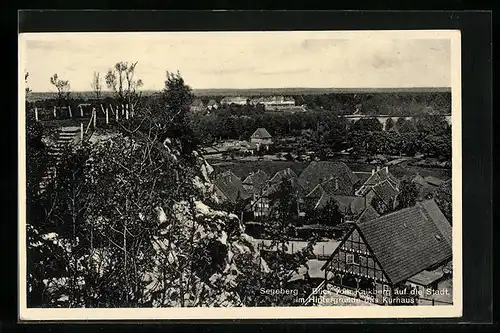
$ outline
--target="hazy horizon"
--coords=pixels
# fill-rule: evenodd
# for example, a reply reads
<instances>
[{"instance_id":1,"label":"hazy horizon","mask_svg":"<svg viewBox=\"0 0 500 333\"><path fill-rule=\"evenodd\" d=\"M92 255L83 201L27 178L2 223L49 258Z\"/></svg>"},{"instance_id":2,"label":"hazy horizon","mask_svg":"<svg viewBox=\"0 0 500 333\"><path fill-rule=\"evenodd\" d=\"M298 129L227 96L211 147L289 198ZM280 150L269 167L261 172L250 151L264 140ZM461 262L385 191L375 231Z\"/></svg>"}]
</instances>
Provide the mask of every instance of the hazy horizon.
<instances>
[{"instance_id":1,"label":"hazy horizon","mask_svg":"<svg viewBox=\"0 0 500 333\"><path fill-rule=\"evenodd\" d=\"M194 92L199 91L237 91L270 90L312 90L310 91L319 90L329 90L341 92L344 91L348 92L353 91L363 92L378 91L390 91L399 92L414 91L419 92L436 91L451 92L451 87L444 86L428 87L423 86L421 87L357 87L353 88L347 87L310 87L305 86L301 87L270 87L248 88L228 88L230 87L222 88L191 88ZM30 93L41 94L58 93L55 91L37 91L31 90ZM148 92L158 92L164 89L163 87L156 89L142 89L139 91ZM72 93L92 93L91 88L86 90L71 90ZM102 89L106 93L112 93L112 91L108 89Z\"/></svg>"},{"instance_id":2,"label":"hazy horizon","mask_svg":"<svg viewBox=\"0 0 500 333\"><path fill-rule=\"evenodd\" d=\"M56 90L50 85L49 78L56 72L62 79L70 81L71 91L89 91L93 72L100 72L102 77L118 61L138 62L136 76L144 81L143 90L159 90L163 88L167 70L171 72L179 71L188 85L194 90L203 89L315 89L374 89L426 87L451 87L451 69L450 40L447 35L434 32L394 32L366 31L350 32L328 31L308 31L278 32L217 32L93 33L42 33L20 34L21 66L29 73L28 84L34 92L52 92Z\"/></svg>"}]
</instances>

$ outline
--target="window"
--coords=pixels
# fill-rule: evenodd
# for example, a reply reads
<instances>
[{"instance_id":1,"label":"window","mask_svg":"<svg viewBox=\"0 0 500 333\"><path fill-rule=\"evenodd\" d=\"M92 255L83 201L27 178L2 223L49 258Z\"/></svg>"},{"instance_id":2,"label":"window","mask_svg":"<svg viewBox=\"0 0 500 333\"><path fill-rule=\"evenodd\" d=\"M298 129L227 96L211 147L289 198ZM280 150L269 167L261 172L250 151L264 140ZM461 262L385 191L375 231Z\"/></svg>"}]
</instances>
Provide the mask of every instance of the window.
<instances>
[{"instance_id":1,"label":"window","mask_svg":"<svg viewBox=\"0 0 500 333\"><path fill-rule=\"evenodd\" d=\"M354 255L352 254L347 254L346 259L347 264L353 264L354 262Z\"/></svg>"},{"instance_id":2,"label":"window","mask_svg":"<svg viewBox=\"0 0 500 333\"><path fill-rule=\"evenodd\" d=\"M360 265L360 259L358 254L347 254L346 259L347 264L351 264Z\"/></svg>"}]
</instances>

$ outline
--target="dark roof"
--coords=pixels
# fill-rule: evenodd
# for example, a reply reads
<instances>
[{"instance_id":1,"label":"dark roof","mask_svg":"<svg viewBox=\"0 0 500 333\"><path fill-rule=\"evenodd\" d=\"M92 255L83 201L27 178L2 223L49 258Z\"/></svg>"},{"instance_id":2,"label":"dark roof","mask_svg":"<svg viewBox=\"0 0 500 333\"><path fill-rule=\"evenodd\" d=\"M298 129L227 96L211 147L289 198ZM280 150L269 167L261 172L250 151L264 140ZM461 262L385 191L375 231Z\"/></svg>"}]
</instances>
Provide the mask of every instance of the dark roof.
<instances>
[{"instance_id":1,"label":"dark roof","mask_svg":"<svg viewBox=\"0 0 500 333\"><path fill-rule=\"evenodd\" d=\"M380 217L380 214L369 204L367 204L367 206L365 209L358 218L357 221L357 223L361 223L370 221Z\"/></svg>"},{"instance_id":2,"label":"dark roof","mask_svg":"<svg viewBox=\"0 0 500 333\"><path fill-rule=\"evenodd\" d=\"M433 200L428 200L414 206L382 216L374 220L357 224L357 228L361 231L362 235L390 280L394 284L401 282L426 269L451 259L452 254L451 239L451 226Z\"/></svg>"},{"instance_id":3,"label":"dark roof","mask_svg":"<svg viewBox=\"0 0 500 333\"><path fill-rule=\"evenodd\" d=\"M331 197L332 196L330 196L326 194L322 194L316 202L315 206L314 204L314 209L319 209L325 207L326 205L329 201Z\"/></svg>"},{"instance_id":4,"label":"dark roof","mask_svg":"<svg viewBox=\"0 0 500 333\"><path fill-rule=\"evenodd\" d=\"M398 195L398 191L392 186L388 180L384 180L373 187L374 192L382 199L385 204L389 206L397 196Z\"/></svg>"},{"instance_id":5,"label":"dark roof","mask_svg":"<svg viewBox=\"0 0 500 333\"><path fill-rule=\"evenodd\" d=\"M322 193L325 193L329 195L337 195L350 196L353 192L353 185L347 177L339 177L333 176L333 177L321 183L314 188L311 192L311 196L314 196L314 193L321 189Z\"/></svg>"},{"instance_id":6,"label":"dark roof","mask_svg":"<svg viewBox=\"0 0 500 333\"><path fill-rule=\"evenodd\" d=\"M207 104L208 107L217 105L217 102L213 99L211 99Z\"/></svg>"},{"instance_id":7,"label":"dark roof","mask_svg":"<svg viewBox=\"0 0 500 333\"><path fill-rule=\"evenodd\" d=\"M313 161L303 171L299 177L299 179L302 185L307 192L311 192L316 186L332 179L333 178L337 178L340 190L336 194L352 195L354 190L354 184L359 180L356 176L345 163L340 162L320 161ZM325 184L325 188L333 185L335 189L335 179L333 182Z\"/></svg>"},{"instance_id":8,"label":"dark roof","mask_svg":"<svg viewBox=\"0 0 500 333\"><path fill-rule=\"evenodd\" d=\"M385 180L386 180L390 181L393 186L396 187L399 182L397 178L388 170L388 167L385 167L373 172L372 173L367 180L363 183L362 184L366 186L372 186L377 184Z\"/></svg>"},{"instance_id":9,"label":"dark roof","mask_svg":"<svg viewBox=\"0 0 500 333\"><path fill-rule=\"evenodd\" d=\"M252 134L251 138L268 139L272 138L272 137L268 131L264 128L259 128Z\"/></svg>"},{"instance_id":10,"label":"dark roof","mask_svg":"<svg viewBox=\"0 0 500 333\"><path fill-rule=\"evenodd\" d=\"M264 187L269 179L269 176L263 171L259 169L258 171L249 175L243 182L243 184L248 185L252 185L252 192L255 193L260 193L260 192Z\"/></svg>"},{"instance_id":11,"label":"dark roof","mask_svg":"<svg viewBox=\"0 0 500 333\"><path fill-rule=\"evenodd\" d=\"M268 196L272 194L278 190L281 184L284 180L288 180L299 195L301 197L305 196L304 190L300 183L296 174L291 168L287 168L277 172L267 183L267 186L264 191L263 195Z\"/></svg>"},{"instance_id":12,"label":"dark roof","mask_svg":"<svg viewBox=\"0 0 500 333\"><path fill-rule=\"evenodd\" d=\"M362 185L362 184L366 184L365 183L371 176L372 175L371 172L354 172L358 179L358 183Z\"/></svg>"},{"instance_id":13,"label":"dark roof","mask_svg":"<svg viewBox=\"0 0 500 333\"><path fill-rule=\"evenodd\" d=\"M348 214L352 214L357 215L361 213L366 209L365 205L366 201L364 197L354 196L349 196L337 195L332 197L337 203L341 212L347 212Z\"/></svg>"},{"instance_id":14,"label":"dark roof","mask_svg":"<svg viewBox=\"0 0 500 333\"><path fill-rule=\"evenodd\" d=\"M424 214L433 221L444 237L450 247L452 247L452 240L451 225L439 208L434 200L427 200L420 203L419 204L423 209Z\"/></svg>"},{"instance_id":15,"label":"dark roof","mask_svg":"<svg viewBox=\"0 0 500 333\"><path fill-rule=\"evenodd\" d=\"M250 197L250 195L243 186L241 179L236 176L233 172L229 170L219 175L215 180L214 183L220 191L224 193L229 200L234 203L238 197L239 194L242 199L246 199Z\"/></svg>"},{"instance_id":16,"label":"dark roof","mask_svg":"<svg viewBox=\"0 0 500 333\"><path fill-rule=\"evenodd\" d=\"M272 184L276 184L281 182L285 179L297 179L298 177L294 171L290 168L286 168L277 172L269 181Z\"/></svg>"}]
</instances>

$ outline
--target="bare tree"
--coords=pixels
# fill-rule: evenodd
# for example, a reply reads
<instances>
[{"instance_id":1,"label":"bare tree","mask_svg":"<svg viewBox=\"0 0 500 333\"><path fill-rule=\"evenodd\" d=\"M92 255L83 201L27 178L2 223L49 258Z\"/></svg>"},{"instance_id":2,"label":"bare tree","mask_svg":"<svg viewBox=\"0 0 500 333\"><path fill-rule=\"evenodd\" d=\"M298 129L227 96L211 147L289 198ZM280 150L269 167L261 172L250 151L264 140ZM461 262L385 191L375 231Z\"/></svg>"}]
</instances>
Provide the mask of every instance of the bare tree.
<instances>
[{"instance_id":1,"label":"bare tree","mask_svg":"<svg viewBox=\"0 0 500 333\"><path fill-rule=\"evenodd\" d=\"M133 63L129 65L128 62L117 62L113 69L109 69L105 78L107 87L115 92L116 96L120 103L125 103L129 105L132 113L140 98L140 93L136 92L143 84L142 79L135 79L135 70L137 62Z\"/></svg>"},{"instance_id":2,"label":"bare tree","mask_svg":"<svg viewBox=\"0 0 500 333\"><path fill-rule=\"evenodd\" d=\"M57 73L50 78L50 83L56 87L58 96L58 100L59 104L62 104L62 101L69 99L70 93L70 84L68 80L63 80L59 78Z\"/></svg>"},{"instance_id":3,"label":"bare tree","mask_svg":"<svg viewBox=\"0 0 500 333\"><path fill-rule=\"evenodd\" d=\"M92 81L91 86L93 90L96 100L98 100L101 98L102 90L102 79L99 72L94 72Z\"/></svg>"},{"instance_id":4,"label":"bare tree","mask_svg":"<svg viewBox=\"0 0 500 333\"><path fill-rule=\"evenodd\" d=\"M28 83L29 72L25 72L25 89L26 97L32 90L29 88Z\"/></svg>"}]
</instances>

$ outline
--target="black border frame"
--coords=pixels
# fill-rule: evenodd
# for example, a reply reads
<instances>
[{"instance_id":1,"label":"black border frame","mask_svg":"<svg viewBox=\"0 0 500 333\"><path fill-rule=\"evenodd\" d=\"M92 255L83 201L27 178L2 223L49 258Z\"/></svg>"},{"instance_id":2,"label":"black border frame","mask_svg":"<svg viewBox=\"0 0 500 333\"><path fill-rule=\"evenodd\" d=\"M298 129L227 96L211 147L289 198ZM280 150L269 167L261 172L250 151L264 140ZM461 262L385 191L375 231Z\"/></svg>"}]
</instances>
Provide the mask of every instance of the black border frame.
<instances>
[{"instance_id":1,"label":"black border frame","mask_svg":"<svg viewBox=\"0 0 500 333\"><path fill-rule=\"evenodd\" d=\"M196 11L51 11L24 11L18 13L19 32L94 31L171 31L190 30L195 31L212 30L216 31L233 30L247 31L254 30L371 30L460 29L462 34L462 118L463 212L463 317L446 319L421 319L317 320L242 320L237 322L264 323L270 322L315 323L409 323L487 323L492 321L492 189L492 49L492 13L485 11L429 11L425 12L411 11ZM2 285L2 294L9 303L8 311L2 311L2 323L12 323L17 322L17 257L12 254L17 252L17 218L3 223L5 237L10 249L1 255L8 253L8 268L16 273L8 285ZM202 320L195 323L228 323L232 320ZM17 145L15 141L11 152L16 151L10 160L17 161ZM186 321L155 321L152 323L185 323ZM124 321L110 321L119 328ZM17 194L17 179L11 192ZM13 200L14 195L7 193L6 200ZM12 116L17 123L17 113ZM11 96L17 96L17 88ZM13 235L11 229L16 230Z\"/></svg>"}]
</instances>

